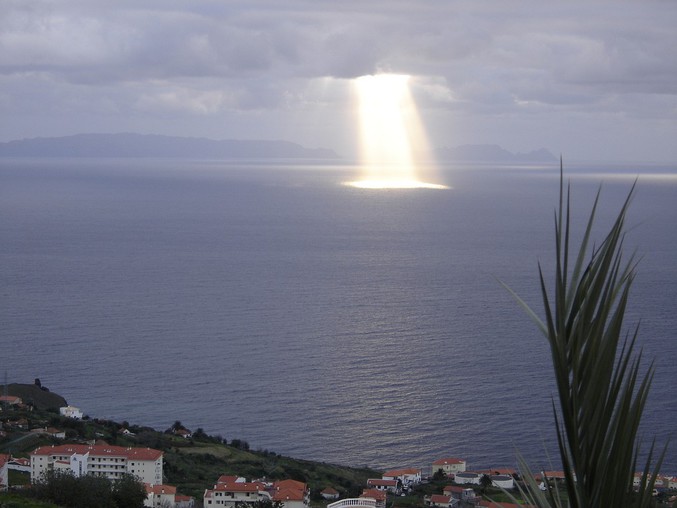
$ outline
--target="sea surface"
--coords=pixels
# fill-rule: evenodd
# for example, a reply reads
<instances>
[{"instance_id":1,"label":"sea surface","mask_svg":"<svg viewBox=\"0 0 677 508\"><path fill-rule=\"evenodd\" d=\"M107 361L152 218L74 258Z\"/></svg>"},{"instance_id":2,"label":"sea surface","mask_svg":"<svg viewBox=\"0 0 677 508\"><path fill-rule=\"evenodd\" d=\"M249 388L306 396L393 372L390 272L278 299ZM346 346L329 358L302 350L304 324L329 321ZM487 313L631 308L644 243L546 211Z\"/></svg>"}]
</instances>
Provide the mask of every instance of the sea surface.
<instances>
[{"instance_id":1,"label":"sea surface","mask_svg":"<svg viewBox=\"0 0 677 508\"><path fill-rule=\"evenodd\" d=\"M1 159L0 166L0 370L12 382L32 383L35 378L89 415L166 429L177 419L191 429L247 441L254 448L307 459L357 466L430 468L432 460L450 456L465 457L469 468L515 466L518 449L535 469L557 467L551 399L555 393L547 342L501 281L541 312L537 268L540 261L550 284L554 249L553 220L558 197L559 165L498 167L460 164L442 168L447 190L364 190L341 185L357 176L355 167L312 164L107 159L53 160ZM646 361L655 360L656 373L643 425L645 443L655 436L660 446L673 436L663 471L677 473L677 168L648 165L596 166L580 164L564 168L572 186L577 239L601 182L598 240L615 215L638 175L637 190L630 209L625 250L640 259L627 317L628 329L641 321L639 337Z\"/></svg>"}]
</instances>

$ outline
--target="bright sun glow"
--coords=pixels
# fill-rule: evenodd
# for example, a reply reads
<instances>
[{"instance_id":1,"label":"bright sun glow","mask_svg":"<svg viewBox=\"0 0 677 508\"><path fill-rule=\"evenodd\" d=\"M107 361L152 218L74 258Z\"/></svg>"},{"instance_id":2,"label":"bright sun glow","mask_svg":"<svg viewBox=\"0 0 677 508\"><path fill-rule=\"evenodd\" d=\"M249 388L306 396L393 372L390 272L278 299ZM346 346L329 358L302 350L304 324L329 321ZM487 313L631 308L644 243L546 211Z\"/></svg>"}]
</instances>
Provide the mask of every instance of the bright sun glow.
<instances>
[{"instance_id":1,"label":"bright sun glow","mask_svg":"<svg viewBox=\"0 0 677 508\"><path fill-rule=\"evenodd\" d=\"M361 162L363 173L362 179L346 184L360 188L378 189L393 188L423 188L446 189L446 186L422 181L418 174L423 165L416 160L418 153L430 153L416 107L409 90L409 76L393 74L365 75L354 80L359 107ZM430 164L426 164L426 169L430 171Z\"/></svg>"}]
</instances>

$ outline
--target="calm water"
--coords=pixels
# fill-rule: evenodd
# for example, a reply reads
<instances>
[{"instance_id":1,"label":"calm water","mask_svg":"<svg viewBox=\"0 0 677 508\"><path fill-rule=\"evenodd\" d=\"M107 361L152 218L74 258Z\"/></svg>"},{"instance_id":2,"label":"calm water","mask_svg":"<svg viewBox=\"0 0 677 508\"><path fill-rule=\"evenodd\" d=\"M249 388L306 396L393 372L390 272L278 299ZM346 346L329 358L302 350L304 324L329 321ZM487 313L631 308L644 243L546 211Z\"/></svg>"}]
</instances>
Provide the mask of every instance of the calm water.
<instances>
[{"instance_id":1,"label":"calm water","mask_svg":"<svg viewBox=\"0 0 677 508\"><path fill-rule=\"evenodd\" d=\"M472 467L515 466L515 447L536 467L546 465L544 447L554 454L550 398L553 393L548 347L528 318L497 280L503 280L538 307L536 263L541 260L548 269L552 256L552 224L558 189L558 168L448 167L444 175L453 190L367 191L339 185L355 176L348 168L237 165L220 163L163 161L4 161L0 161L0 325L2 332L1 367L12 381L31 383L35 377L90 415L166 428L176 420L209 433L247 440L251 446L303 458L374 467L427 466L441 456L463 456ZM657 373L645 419L645 432L662 442L677 429L677 314L677 181L675 168L613 168L604 172L590 168L569 168L582 219L603 179L601 224L609 223L639 172L639 188L631 209L628 248L642 255L628 322L642 321L640 336L647 357L656 359ZM677 449L673 444L663 470L677 473Z\"/></svg>"}]
</instances>

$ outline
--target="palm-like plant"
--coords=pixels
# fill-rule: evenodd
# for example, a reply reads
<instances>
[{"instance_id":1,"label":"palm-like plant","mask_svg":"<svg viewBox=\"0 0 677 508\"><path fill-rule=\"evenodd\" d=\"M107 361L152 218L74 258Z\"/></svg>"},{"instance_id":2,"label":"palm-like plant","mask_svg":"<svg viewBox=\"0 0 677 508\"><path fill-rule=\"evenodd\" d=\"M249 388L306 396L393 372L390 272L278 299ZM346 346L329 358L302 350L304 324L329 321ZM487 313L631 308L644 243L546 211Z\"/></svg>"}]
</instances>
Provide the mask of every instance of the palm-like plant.
<instances>
[{"instance_id":1,"label":"palm-like plant","mask_svg":"<svg viewBox=\"0 0 677 508\"><path fill-rule=\"evenodd\" d=\"M576 508L620 507L632 506L641 507L651 506L653 487L665 450L660 455L651 473L653 448L652 444L638 493L631 490L639 452L638 429L653 376L653 365L642 375L640 371L641 353L634 354L638 328L629 334L623 331L623 319L636 266L633 255L625 262L622 253L626 213L634 190L634 185L607 235L599 246L590 248L590 239L599 197L598 191L576 258L570 255L570 185L565 189L561 165L559 207L555 217L556 257L554 296L549 296L542 268L539 263L539 274L545 317L544 321L517 296L519 301L535 321L549 342L559 398L559 412L553 399L553 405L560 456L565 475L568 506ZM540 491L527 469L525 494L531 503L540 507L565 505L556 490Z\"/></svg>"}]
</instances>

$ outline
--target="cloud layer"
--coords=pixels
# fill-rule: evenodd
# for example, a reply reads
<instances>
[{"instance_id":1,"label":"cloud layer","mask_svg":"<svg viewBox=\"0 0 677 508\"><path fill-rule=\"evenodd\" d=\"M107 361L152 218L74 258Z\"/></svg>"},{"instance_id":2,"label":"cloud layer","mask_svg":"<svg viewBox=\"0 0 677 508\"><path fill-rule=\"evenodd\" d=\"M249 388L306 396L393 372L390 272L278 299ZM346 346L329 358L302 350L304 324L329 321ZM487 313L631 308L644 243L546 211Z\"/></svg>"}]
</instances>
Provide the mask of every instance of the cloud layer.
<instances>
[{"instance_id":1,"label":"cloud layer","mask_svg":"<svg viewBox=\"0 0 677 508\"><path fill-rule=\"evenodd\" d=\"M354 112L348 83L354 77L380 71L413 74L413 91L434 143L495 142L516 150L544 146L556 151L570 150L583 158L613 156L677 160L677 79L677 3L666 1L519 2L507 1L362 1L320 2L308 0L269 1L157 0L89 1L5 0L0 18L0 107L6 120L0 129L2 140L90 131L129 131L239 138L276 137L313 145L350 150Z\"/></svg>"}]
</instances>

